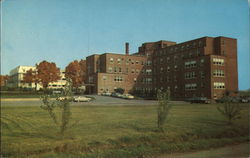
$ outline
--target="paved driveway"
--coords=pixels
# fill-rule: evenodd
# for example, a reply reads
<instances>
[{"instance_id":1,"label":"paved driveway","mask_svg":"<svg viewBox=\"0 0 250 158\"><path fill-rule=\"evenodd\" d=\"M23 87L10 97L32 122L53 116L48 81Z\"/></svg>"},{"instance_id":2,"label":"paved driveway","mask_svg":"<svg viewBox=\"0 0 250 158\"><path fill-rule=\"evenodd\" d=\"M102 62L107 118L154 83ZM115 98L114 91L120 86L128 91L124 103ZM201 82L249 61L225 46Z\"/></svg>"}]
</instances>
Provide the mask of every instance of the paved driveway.
<instances>
[{"instance_id":1,"label":"paved driveway","mask_svg":"<svg viewBox=\"0 0 250 158\"><path fill-rule=\"evenodd\" d=\"M72 102L73 107L75 105L104 105L102 106L119 105L156 105L157 103L157 101L147 100L132 100L117 98L112 97L108 96L90 95L86 95L88 96L93 97L96 99L90 102L78 102L80 103ZM1 101L1 105L8 106L14 105L21 106L40 106L41 104L41 102L39 98L9 98L7 99L2 99Z\"/></svg>"},{"instance_id":2,"label":"paved driveway","mask_svg":"<svg viewBox=\"0 0 250 158\"><path fill-rule=\"evenodd\" d=\"M86 95L92 97L93 97L96 99L90 102L78 102L80 103L73 102L72 105L87 105L85 106L92 105L111 106L115 106L115 105L119 106L128 105L128 106L137 105L147 106L148 105L157 105L157 101L153 100L139 100L135 99L131 100L126 99L118 98L108 96L90 95ZM1 105L8 106L14 105L23 106L40 106L41 104L41 102L39 98L10 98L6 99L1 99ZM170 102L173 104L183 104L187 102L175 101Z\"/></svg>"}]
</instances>

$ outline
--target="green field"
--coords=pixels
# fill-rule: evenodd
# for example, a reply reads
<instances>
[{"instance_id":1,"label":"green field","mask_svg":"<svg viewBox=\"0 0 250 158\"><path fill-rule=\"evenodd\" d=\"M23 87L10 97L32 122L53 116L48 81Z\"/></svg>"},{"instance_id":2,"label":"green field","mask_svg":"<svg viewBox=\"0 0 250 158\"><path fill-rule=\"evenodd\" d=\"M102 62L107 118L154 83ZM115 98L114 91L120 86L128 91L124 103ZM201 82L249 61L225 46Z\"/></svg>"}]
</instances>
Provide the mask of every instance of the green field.
<instances>
[{"instance_id":1,"label":"green field","mask_svg":"<svg viewBox=\"0 0 250 158\"><path fill-rule=\"evenodd\" d=\"M248 141L249 127L248 112L249 104L241 104L242 110L241 119L234 121L234 125L229 125L223 116L216 109L217 105L213 104L209 105L193 104L187 104L183 105L173 105L173 106L166 124L164 133L159 132L156 127L156 106L94 106L75 106L71 108L72 114L71 124L75 124L66 132L64 139L59 134L59 129L49 117L47 112L37 107L28 107L6 106L2 105L1 110L1 144L2 156L7 157L81 157L91 158L108 157L116 158L147 157L176 152L181 152L205 149L212 147L216 147Z\"/></svg>"}]
</instances>

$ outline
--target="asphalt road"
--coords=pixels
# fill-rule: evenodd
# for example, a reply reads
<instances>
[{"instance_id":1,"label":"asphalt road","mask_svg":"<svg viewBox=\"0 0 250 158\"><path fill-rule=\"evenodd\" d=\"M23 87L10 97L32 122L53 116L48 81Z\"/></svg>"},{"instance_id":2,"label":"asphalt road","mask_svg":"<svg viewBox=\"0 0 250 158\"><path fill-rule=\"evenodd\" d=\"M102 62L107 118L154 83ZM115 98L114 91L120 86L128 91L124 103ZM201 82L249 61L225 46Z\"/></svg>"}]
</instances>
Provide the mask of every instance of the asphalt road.
<instances>
[{"instance_id":1,"label":"asphalt road","mask_svg":"<svg viewBox=\"0 0 250 158\"><path fill-rule=\"evenodd\" d=\"M72 102L72 105L87 105L85 106L94 105L113 106L118 105L116 106L127 105L156 105L157 103L157 101L149 100L132 100L117 98L106 96L105 96L92 95L90 96L95 98L95 100L88 102ZM16 99L2 99L1 101L1 105L4 106L14 106L12 105L19 106L40 106L41 104L41 102L39 98L20 98Z\"/></svg>"}]
</instances>

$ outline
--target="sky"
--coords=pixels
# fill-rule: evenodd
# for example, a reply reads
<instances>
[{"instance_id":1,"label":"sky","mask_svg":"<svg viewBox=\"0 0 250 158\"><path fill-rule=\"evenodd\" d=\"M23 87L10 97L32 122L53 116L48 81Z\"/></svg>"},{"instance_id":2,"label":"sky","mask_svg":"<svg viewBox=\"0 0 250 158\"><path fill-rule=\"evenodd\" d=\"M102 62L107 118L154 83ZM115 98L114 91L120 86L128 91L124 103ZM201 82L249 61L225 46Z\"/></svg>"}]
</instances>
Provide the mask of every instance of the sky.
<instances>
[{"instance_id":1,"label":"sky","mask_svg":"<svg viewBox=\"0 0 250 158\"><path fill-rule=\"evenodd\" d=\"M71 61L83 59L92 54L101 54L106 52L121 53L125 52L125 42L130 42L130 53L137 52L138 48L142 43L163 40L174 41L179 43L206 36L216 37L221 36L236 38L238 43L238 68L239 90L250 89L250 68L249 45L249 8L247 0L3 0L1 4L1 74L8 74L10 70L20 65L28 65L35 66L35 64L45 60L56 63L58 67L64 69Z\"/></svg>"}]
</instances>

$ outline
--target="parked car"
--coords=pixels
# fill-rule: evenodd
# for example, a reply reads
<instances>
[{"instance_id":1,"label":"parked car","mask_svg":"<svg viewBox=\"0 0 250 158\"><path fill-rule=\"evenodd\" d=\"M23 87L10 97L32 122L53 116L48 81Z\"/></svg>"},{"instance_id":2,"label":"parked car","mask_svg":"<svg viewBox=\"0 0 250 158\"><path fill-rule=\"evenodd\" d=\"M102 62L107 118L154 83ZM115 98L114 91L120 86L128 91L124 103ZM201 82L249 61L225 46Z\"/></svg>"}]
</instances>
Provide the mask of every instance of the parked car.
<instances>
[{"instance_id":1,"label":"parked car","mask_svg":"<svg viewBox=\"0 0 250 158\"><path fill-rule=\"evenodd\" d=\"M75 96L73 100L75 102L87 102L91 101L91 98L90 98L83 96Z\"/></svg>"},{"instance_id":2,"label":"parked car","mask_svg":"<svg viewBox=\"0 0 250 158\"><path fill-rule=\"evenodd\" d=\"M211 100L206 98L207 97L195 97L187 99L188 102L193 103L201 103L210 104L211 102Z\"/></svg>"},{"instance_id":3,"label":"parked car","mask_svg":"<svg viewBox=\"0 0 250 158\"><path fill-rule=\"evenodd\" d=\"M135 99L133 98L135 97L130 94L126 94L122 95L122 98L127 99Z\"/></svg>"},{"instance_id":4,"label":"parked car","mask_svg":"<svg viewBox=\"0 0 250 158\"><path fill-rule=\"evenodd\" d=\"M122 97L122 94L114 92L111 94L111 96L116 97Z\"/></svg>"},{"instance_id":5,"label":"parked car","mask_svg":"<svg viewBox=\"0 0 250 158\"><path fill-rule=\"evenodd\" d=\"M243 103L247 103L250 102L250 98L241 98L241 102Z\"/></svg>"},{"instance_id":6,"label":"parked car","mask_svg":"<svg viewBox=\"0 0 250 158\"><path fill-rule=\"evenodd\" d=\"M72 101L73 99L73 97L67 96L63 97L59 97L55 99L58 101L63 101L67 99L67 100Z\"/></svg>"},{"instance_id":7,"label":"parked car","mask_svg":"<svg viewBox=\"0 0 250 158\"><path fill-rule=\"evenodd\" d=\"M111 93L109 92L105 92L100 95L107 96L111 96Z\"/></svg>"}]
</instances>

